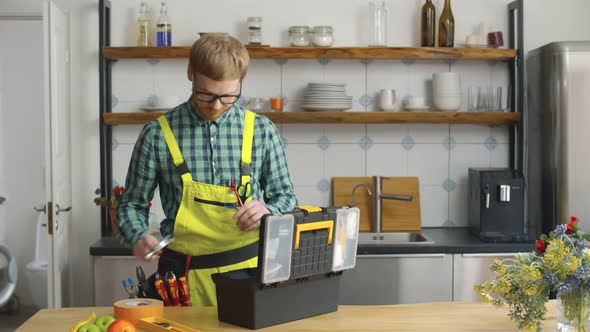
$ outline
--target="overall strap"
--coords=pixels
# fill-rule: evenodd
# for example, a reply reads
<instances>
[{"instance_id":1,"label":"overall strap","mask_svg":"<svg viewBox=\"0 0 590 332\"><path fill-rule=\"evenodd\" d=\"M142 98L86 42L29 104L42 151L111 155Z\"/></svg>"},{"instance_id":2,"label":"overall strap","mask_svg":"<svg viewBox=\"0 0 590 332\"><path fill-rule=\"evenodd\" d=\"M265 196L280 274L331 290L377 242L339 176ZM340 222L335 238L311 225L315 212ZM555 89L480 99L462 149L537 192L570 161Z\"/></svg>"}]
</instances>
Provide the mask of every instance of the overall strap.
<instances>
[{"instance_id":1,"label":"overall strap","mask_svg":"<svg viewBox=\"0 0 590 332\"><path fill-rule=\"evenodd\" d=\"M178 146L177 142L173 133L165 116L163 115L159 117L158 116L157 120L160 125L167 145L173 159L174 164L176 168L177 173L182 177L183 183L192 183L192 178L190 172L186 163Z\"/></svg>"},{"instance_id":2,"label":"overall strap","mask_svg":"<svg viewBox=\"0 0 590 332\"><path fill-rule=\"evenodd\" d=\"M252 171L251 166L252 147L254 132L255 113L249 110L246 110L245 113L241 157L240 174L241 176L240 180L240 184L245 188L246 192L239 194L249 196L251 193L251 185L247 186L246 185L250 180Z\"/></svg>"}]
</instances>

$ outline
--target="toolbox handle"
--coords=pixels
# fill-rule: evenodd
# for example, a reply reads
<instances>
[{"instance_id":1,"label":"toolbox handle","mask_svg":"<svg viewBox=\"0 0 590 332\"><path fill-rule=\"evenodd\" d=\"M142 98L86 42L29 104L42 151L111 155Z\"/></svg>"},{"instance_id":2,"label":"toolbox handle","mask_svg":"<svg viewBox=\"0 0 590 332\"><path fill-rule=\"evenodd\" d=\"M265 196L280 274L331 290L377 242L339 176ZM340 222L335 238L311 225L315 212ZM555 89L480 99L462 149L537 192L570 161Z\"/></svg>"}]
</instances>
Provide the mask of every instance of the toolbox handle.
<instances>
[{"instance_id":1,"label":"toolbox handle","mask_svg":"<svg viewBox=\"0 0 590 332\"><path fill-rule=\"evenodd\" d=\"M326 221L310 222L311 223L298 224L296 225L295 240L295 250L299 249L300 245L300 236L301 232L303 232L324 229L328 229L328 244L332 244L332 239L334 224L334 220L324 220Z\"/></svg>"}]
</instances>

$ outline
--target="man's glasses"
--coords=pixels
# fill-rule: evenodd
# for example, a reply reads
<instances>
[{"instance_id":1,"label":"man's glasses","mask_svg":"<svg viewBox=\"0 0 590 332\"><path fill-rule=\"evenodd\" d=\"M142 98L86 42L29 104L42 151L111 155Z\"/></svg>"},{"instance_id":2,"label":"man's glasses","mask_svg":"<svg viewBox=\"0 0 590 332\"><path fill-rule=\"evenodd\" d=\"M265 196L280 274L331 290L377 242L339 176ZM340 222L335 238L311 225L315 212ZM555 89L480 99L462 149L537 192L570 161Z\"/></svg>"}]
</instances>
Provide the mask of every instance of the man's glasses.
<instances>
[{"instance_id":1,"label":"man's glasses","mask_svg":"<svg viewBox=\"0 0 590 332\"><path fill-rule=\"evenodd\" d=\"M197 91L194 87L194 92L196 99L202 102L213 103L217 98L223 105L231 105L237 102L241 96L242 86L242 82L240 81L239 89L239 93L236 95L219 95Z\"/></svg>"}]
</instances>

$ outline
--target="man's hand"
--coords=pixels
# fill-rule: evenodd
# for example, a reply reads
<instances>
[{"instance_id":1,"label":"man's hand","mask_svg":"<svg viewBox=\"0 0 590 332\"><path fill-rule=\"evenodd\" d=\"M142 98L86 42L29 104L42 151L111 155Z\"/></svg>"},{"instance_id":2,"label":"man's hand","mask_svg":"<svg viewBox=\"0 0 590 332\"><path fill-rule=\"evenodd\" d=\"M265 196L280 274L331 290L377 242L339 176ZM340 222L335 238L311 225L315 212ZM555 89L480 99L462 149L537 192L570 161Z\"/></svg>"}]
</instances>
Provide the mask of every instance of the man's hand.
<instances>
[{"instance_id":1,"label":"man's hand","mask_svg":"<svg viewBox=\"0 0 590 332\"><path fill-rule=\"evenodd\" d=\"M256 200L252 200L239 208L233 217L242 231L248 231L256 229L260 227L260 222L262 217L271 212L262 204Z\"/></svg>"},{"instance_id":2,"label":"man's hand","mask_svg":"<svg viewBox=\"0 0 590 332\"><path fill-rule=\"evenodd\" d=\"M145 255L153 248L159 243L158 239L151 235L146 235L142 236L133 248L133 253L136 258L142 261L151 262L159 258L159 252L155 254L149 259L145 260Z\"/></svg>"}]
</instances>

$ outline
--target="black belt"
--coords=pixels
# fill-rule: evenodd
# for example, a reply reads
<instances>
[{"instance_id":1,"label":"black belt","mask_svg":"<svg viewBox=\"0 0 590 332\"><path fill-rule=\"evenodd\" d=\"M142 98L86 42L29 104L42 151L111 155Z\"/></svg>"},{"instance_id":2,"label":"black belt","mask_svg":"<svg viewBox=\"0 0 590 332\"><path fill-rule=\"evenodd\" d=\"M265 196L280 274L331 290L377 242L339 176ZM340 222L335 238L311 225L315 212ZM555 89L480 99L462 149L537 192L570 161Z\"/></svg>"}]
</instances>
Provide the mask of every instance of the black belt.
<instances>
[{"instance_id":1,"label":"black belt","mask_svg":"<svg viewBox=\"0 0 590 332\"><path fill-rule=\"evenodd\" d=\"M260 242L256 241L252 243L242 247L222 252L204 255L192 256L190 262L189 269L203 269L219 267L235 264L248 260L257 256L259 243ZM185 264L187 257L187 255L169 249L165 249L161 257L166 261L173 261L179 264Z\"/></svg>"}]
</instances>

